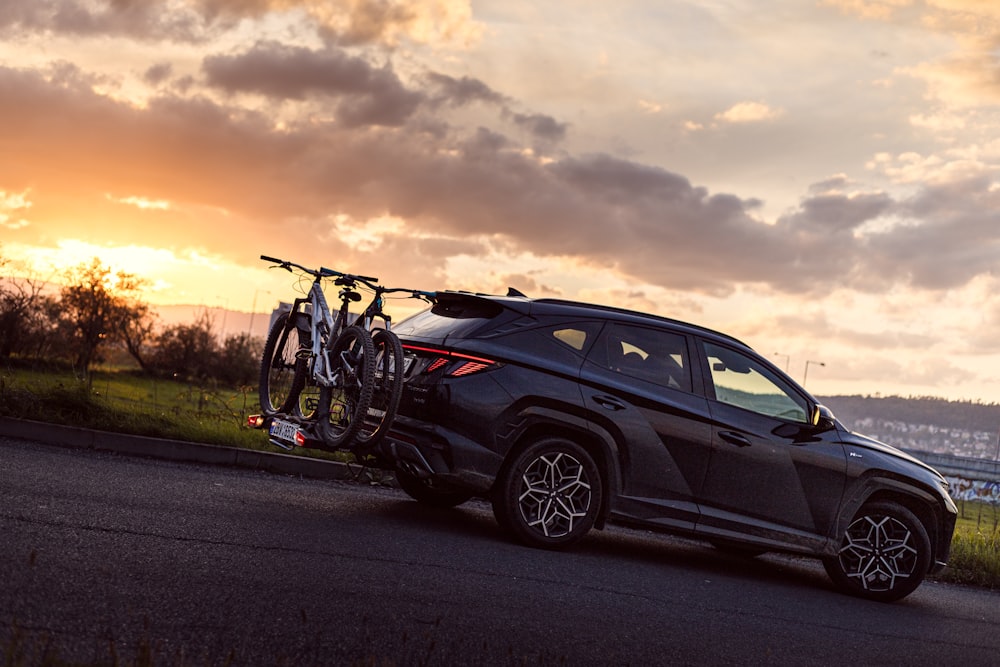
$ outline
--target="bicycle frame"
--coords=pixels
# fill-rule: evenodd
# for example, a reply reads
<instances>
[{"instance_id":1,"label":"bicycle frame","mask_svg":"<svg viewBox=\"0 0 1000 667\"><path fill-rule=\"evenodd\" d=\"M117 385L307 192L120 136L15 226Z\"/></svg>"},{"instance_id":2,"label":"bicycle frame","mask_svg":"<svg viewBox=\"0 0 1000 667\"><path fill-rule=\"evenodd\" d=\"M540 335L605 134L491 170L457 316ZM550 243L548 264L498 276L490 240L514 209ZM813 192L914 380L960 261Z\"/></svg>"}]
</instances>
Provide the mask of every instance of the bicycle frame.
<instances>
[{"instance_id":1,"label":"bicycle frame","mask_svg":"<svg viewBox=\"0 0 1000 667\"><path fill-rule=\"evenodd\" d=\"M329 358L324 348L327 342L336 330L333 317L322 288L322 271L315 276L306 299L296 299L293 305L293 310L296 314L295 323L289 318L290 326L298 326L298 320L303 315L309 318L309 324L310 348L308 353L310 360L309 376L318 384L324 386L331 386L335 383ZM301 307L306 303L310 304L307 312L302 312Z\"/></svg>"}]
</instances>

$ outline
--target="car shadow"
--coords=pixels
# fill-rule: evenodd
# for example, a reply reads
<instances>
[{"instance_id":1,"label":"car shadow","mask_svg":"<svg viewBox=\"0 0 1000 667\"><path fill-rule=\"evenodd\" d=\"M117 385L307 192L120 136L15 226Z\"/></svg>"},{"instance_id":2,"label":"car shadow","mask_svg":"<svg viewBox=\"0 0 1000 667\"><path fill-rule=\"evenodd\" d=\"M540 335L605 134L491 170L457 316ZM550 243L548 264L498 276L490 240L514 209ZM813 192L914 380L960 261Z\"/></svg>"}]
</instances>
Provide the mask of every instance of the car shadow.
<instances>
[{"instance_id":1,"label":"car shadow","mask_svg":"<svg viewBox=\"0 0 1000 667\"><path fill-rule=\"evenodd\" d=\"M609 524L605 530L593 530L580 543L563 553L585 558L595 557L609 562L632 563L657 567L668 566L696 572L701 576L716 576L737 577L785 585L793 585L834 592L833 587L818 560L794 555L770 553L751 557L724 552L705 542L664 533ZM487 540L504 549L530 549L507 536L494 519L488 502L476 499L456 508L437 508L424 505L406 498L380 506L376 513L382 520L403 522L407 525L452 536Z\"/></svg>"},{"instance_id":2,"label":"car shadow","mask_svg":"<svg viewBox=\"0 0 1000 667\"><path fill-rule=\"evenodd\" d=\"M802 586L829 591L835 591L819 560L790 554L768 553L753 557L723 551L704 541L653 531L611 525L603 531L595 531L579 544L579 553L650 565L661 565L665 563L706 576L735 576L761 581Z\"/></svg>"}]
</instances>

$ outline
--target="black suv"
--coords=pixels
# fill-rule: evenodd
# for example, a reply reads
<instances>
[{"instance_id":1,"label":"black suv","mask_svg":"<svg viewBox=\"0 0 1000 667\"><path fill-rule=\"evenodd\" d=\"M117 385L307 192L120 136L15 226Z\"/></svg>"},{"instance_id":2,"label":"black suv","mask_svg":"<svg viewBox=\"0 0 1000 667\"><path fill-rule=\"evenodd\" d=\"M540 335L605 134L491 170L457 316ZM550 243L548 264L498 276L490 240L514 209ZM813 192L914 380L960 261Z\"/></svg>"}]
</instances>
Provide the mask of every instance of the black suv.
<instances>
[{"instance_id":1,"label":"black suv","mask_svg":"<svg viewBox=\"0 0 1000 667\"><path fill-rule=\"evenodd\" d=\"M776 550L819 557L837 586L852 594L882 601L899 600L946 563L957 513L945 480L933 469L894 448L846 430L826 408L771 363L735 338L695 325L636 312L560 300L439 291L437 304L395 326L405 351L405 387L397 419L383 449L405 491L420 502L453 507L476 495L491 500L497 522L520 542L537 547L564 548L580 540L590 528L614 521L702 538L722 549L750 555Z\"/></svg>"}]
</instances>

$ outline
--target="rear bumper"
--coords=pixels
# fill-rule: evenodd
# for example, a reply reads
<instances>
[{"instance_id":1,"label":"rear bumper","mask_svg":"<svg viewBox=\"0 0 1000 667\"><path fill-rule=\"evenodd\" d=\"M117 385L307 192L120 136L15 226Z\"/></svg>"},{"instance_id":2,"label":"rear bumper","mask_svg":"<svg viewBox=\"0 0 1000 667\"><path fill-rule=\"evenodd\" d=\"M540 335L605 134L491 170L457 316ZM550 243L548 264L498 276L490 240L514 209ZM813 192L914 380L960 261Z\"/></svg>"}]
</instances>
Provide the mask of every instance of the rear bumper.
<instances>
[{"instance_id":1,"label":"rear bumper","mask_svg":"<svg viewBox=\"0 0 1000 667\"><path fill-rule=\"evenodd\" d=\"M391 431L381 445L382 458L417 478L433 478L439 482L469 490L478 494L485 494L490 490L502 463L502 457L480 443L431 423L400 415L395 418Z\"/></svg>"}]
</instances>

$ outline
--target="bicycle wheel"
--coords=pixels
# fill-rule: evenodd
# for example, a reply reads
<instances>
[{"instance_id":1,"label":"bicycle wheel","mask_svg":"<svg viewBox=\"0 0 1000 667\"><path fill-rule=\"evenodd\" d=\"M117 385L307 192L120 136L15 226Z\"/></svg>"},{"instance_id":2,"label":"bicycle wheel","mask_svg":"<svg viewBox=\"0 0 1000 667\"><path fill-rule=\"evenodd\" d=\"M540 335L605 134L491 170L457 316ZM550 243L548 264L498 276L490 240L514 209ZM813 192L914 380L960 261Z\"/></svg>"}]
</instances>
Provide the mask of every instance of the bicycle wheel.
<instances>
[{"instance_id":1,"label":"bicycle wheel","mask_svg":"<svg viewBox=\"0 0 1000 667\"><path fill-rule=\"evenodd\" d=\"M401 344L397 336L390 331L378 329L372 335L376 363L374 377L374 387L371 405L355 437L357 445L361 447L374 447L385 437L394 421L402 393L404 356Z\"/></svg>"},{"instance_id":2,"label":"bicycle wheel","mask_svg":"<svg viewBox=\"0 0 1000 667\"><path fill-rule=\"evenodd\" d=\"M259 398L262 412L268 416L289 411L297 401L298 395L305 383L307 368L306 359L298 355L301 345L299 329L293 325L289 326L289 313L282 313L276 320L269 333L262 355L259 383Z\"/></svg>"},{"instance_id":3,"label":"bicycle wheel","mask_svg":"<svg viewBox=\"0 0 1000 667\"><path fill-rule=\"evenodd\" d=\"M331 386L321 386L316 412L317 433L327 446L337 448L349 448L353 443L353 439L361 426L371 403L374 386L375 364L375 353L371 335L360 327L350 326L334 341L333 347L325 352L329 355L334 382Z\"/></svg>"}]
</instances>

